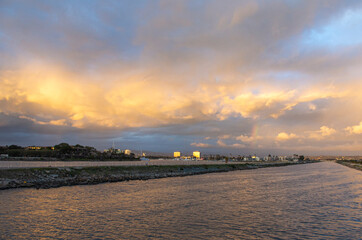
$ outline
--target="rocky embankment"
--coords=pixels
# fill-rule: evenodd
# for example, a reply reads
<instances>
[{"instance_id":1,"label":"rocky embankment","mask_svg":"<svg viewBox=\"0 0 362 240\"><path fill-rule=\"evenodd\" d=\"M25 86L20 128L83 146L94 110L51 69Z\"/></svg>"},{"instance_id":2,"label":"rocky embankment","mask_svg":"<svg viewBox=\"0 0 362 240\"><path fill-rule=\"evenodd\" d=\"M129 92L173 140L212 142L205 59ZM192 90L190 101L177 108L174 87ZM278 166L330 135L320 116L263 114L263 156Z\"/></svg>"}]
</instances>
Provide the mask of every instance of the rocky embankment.
<instances>
[{"instance_id":1,"label":"rocky embankment","mask_svg":"<svg viewBox=\"0 0 362 240\"><path fill-rule=\"evenodd\" d=\"M313 161L303 162L259 163L254 163L214 165L184 165L162 166L122 166L82 167L47 168L2 169L0 169L0 190L7 189L25 187L44 188L48 188L64 186L95 184L109 182L113 182L133 180L143 180L170 177L195 175L200 174L238 170L252 169L268 167L276 167L314 162Z\"/></svg>"},{"instance_id":2,"label":"rocky embankment","mask_svg":"<svg viewBox=\"0 0 362 240\"><path fill-rule=\"evenodd\" d=\"M342 165L362 171L362 160L337 160L336 162Z\"/></svg>"}]
</instances>

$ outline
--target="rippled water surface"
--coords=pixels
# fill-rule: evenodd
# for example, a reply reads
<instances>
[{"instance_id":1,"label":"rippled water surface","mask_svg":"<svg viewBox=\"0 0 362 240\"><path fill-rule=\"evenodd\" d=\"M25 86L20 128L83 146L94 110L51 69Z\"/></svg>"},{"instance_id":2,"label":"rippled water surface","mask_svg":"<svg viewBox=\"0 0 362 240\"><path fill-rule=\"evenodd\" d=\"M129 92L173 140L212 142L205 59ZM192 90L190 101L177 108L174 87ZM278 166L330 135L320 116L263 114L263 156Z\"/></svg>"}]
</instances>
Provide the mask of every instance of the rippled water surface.
<instances>
[{"instance_id":1,"label":"rippled water surface","mask_svg":"<svg viewBox=\"0 0 362 240\"><path fill-rule=\"evenodd\" d=\"M326 239L361 239L362 217L362 172L329 162L312 164L191 176L143 181L135 181L103 184L88 186L77 186L38 190L28 189L5 190L0 192L0 238L5 239L154 239Z\"/></svg>"}]
</instances>

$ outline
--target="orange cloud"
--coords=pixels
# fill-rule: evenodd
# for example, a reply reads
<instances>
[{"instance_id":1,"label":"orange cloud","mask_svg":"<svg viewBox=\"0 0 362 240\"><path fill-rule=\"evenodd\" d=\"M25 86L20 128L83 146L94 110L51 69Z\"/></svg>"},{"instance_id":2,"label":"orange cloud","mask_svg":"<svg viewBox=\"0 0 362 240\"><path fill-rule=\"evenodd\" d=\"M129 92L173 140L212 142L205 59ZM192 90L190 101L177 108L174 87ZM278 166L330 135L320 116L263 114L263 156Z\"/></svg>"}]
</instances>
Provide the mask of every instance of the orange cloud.
<instances>
[{"instance_id":1,"label":"orange cloud","mask_svg":"<svg viewBox=\"0 0 362 240\"><path fill-rule=\"evenodd\" d=\"M31 121L37 124L42 125L46 125L63 126L67 126L67 120L65 119L54 120L46 121L40 121L30 117L24 116L19 116L20 119L26 119Z\"/></svg>"},{"instance_id":2,"label":"orange cloud","mask_svg":"<svg viewBox=\"0 0 362 240\"><path fill-rule=\"evenodd\" d=\"M1 72L0 87L5 90L0 92L0 99L12 100L12 105L5 109L0 109L0 111L13 113L35 119L34 123L38 124L42 121L60 125L59 119L64 119L61 124L67 123L71 126L84 129L88 126L96 126L112 128L155 126L172 123L184 123L190 121L201 121L209 119L225 119L237 113L245 117L257 118L259 116L272 116L277 115L284 111L289 102L294 102L295 91L279 92L270 91L270 93L257 95L250 93L241 94L232 99L228 95L241 87L238 82L235 89L230 82L227 88L221 87L224 83L214 83L209 86L203 83L197 84L193 87L197 94L189 93L186 98L184 93L189 91L187 85L182 86L170 84L166 85L153 79L145 80L142 75L136 74L132 75L120 74L120 80L111 77L105 82L98 80L89 80L86 75L67 71L63 69L38 63L24 67L21 71Z\"/></svg>"},{"instance_id":3,"label":"orange cloud","mask_svg":"<svg viewBox=\"0 0 362 240\"><path fill-rule=\"evenodd\" d=\"M360 125L350 126L344 129L347 131L351 134L362 134L362 121L358 124Z\"/></svg>"},{"instance_id":4,"label":"orange cloud","mask_svg":"<svg viewBox=\"0 0 362 240\"><path fill-rule=\"evenodd\" d=\"M316 131L311 131L309 135L309 138L311 138L315 139L320 140L326 137L336 133L336 130L332 128L330 128L326 126L324 126L320 127L320 130Z\"/></svg>"},{"instance_id":5,"label":"orange cloud","mask_svg":"<svg viewBox=\"0 0 362 240\"><path fill-rule=\"evenodd\" d=\"M293 133L287 134L289 133L282 132L278 134L276 138L277 141L285 141L297 138L297 135Z\"/></svg>"}]
</instances>

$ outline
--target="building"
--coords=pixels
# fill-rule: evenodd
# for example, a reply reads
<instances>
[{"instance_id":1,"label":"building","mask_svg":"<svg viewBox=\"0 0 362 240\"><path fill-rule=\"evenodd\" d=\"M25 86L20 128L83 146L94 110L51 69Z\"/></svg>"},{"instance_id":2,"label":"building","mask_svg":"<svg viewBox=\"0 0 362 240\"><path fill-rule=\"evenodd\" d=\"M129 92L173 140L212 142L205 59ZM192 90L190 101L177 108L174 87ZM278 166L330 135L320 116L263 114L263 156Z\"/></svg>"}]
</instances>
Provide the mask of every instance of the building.
<instances>
[{"instance_id":1,"label":"building","mask_svg":"<svg viewBox=\"0 0 362 240\"><path fill-rule=\"evenodd\" d=\"M121 150L120 149L116 149L112 147L113 148L105 149L104 152L107 153L116 154L120 154L121 152Z\"/></svg>"},{"instance_id":2,"label":"building","mask_svg":"<svg viewBox=\"0 0 362 240\"><path fill-rule=\"evenodd\" d=\"M131 155L131 150L127 149L125 151L124 149L124 154L127 155Z\"/></svg>"},{"instance_id":3,"label":"building","mask_svg":"<svg viewBox=\"0 0 362 240\"><path fill-rule=\"evenodd\" d=\"M280 156L279 155L278 160L283 161L287 160L286 159L286 156Z\"/></svg>"},{"instance_id":4,"label":"building","mask_svg":"<svg viewBox=\"0 0 362 240\"><path fill-rule=\"evenodd\" d=\"M201 158L201 153L198 151L194 151L193 153L193 157L198 158L198 159Z\"/></svg>"},{"instance_id":5,"label":"building","mask_svg":"<svg viewBox=\"0 0 362 240\"><path fill-rule=\"evenodd\" d=\"M29 146L27 147L26 148L26 149L31 150L40 150L43 148L39 146Z\"/></svg>"},{"instance_id":6,"label":"building","mask_svg":"<svg viewBox=\"0 0 362 240\"><path fill-rule=\"evenodd\" d=\"M174 152L174 158L182 157L181 156L181 152Z\"/></svg>"},{"instance_id":7,"label":"building","mask_svg":"<svg viewBox=\"0 0 362 240\"><path fill-rule=\"evenodd\" d=\"M52 146L29 146L24 148L27 150L54 150L56 149Z\"/></svg>"}]
</instances>

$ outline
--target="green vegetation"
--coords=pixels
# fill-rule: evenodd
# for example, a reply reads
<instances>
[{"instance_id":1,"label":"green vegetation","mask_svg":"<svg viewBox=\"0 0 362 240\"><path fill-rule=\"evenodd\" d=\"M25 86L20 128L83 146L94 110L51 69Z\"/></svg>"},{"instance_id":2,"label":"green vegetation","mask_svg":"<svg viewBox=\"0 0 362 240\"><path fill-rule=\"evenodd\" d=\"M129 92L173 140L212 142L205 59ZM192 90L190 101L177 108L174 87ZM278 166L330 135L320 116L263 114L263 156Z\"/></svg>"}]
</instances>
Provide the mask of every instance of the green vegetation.
<instances>
[{"instance_id":1,"label":"green vegetation","mask_svg":"<svg viewBox=\"0 0 362 240\"><path fill-rule=\"evenodd\" d=\"M67 154L71 153L73 149L69 144L65 143L61 143L59 144L54 146L54 149L58 151L59 151L59 153L63 154ZM79 145L77 144L75 147L76 147Z\"/></svg>"},{"instance_id":2,"label":"green vegetation","mask_svg":"<svg viewBox=\"0 0 362 240\"><path fill-rule=\"evenodd\" d=\"M76 160L80 161L85 160L104 161L113 160L121 161L123 160L127 161L138 160L134 154L127 155L121 152L117 152L113 151L109 152L101 152L97 151L94 147L84 146L77 144L73 146L66 143L61 143L54 146L49 146L43 147L35 146L23 147L15 145L5 146L0 146L0 154L8 154L9 158L24 158L21 160L31 160L35 158L38 160L72 160L72 161Z\"/></svg>"}]
</instances>

